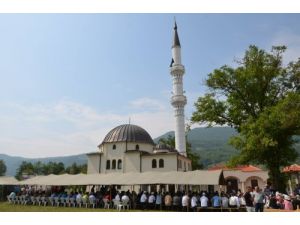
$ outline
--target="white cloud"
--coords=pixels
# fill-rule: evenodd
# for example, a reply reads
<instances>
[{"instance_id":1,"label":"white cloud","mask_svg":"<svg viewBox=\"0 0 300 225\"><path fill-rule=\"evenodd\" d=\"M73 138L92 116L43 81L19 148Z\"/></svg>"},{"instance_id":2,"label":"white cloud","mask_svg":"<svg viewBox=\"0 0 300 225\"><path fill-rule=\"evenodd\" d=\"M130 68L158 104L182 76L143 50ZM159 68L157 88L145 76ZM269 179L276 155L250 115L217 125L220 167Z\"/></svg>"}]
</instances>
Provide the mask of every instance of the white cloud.
<instances>
[{"instance_id":1,"label":"white cloud","mask_svg":"<svg viewBox=\"0 0 300 225\"><path fill-rule=\"evenodd\" d=\"M120 114L116 112L100 112L89 106L76 102L68 100L62 100L52 104L27 105L17 104L5 104L0 105L0 142L0 152L12 155L31 157L58 156L91 152L96 150L98 145L109 131L116 126L122 124L127 123L129 116L131 119L131 123L139 125L148 131L153 138L173 129L173 113L171 107L167 107L161 102L157 100L148 98L143 98L133 101L129 104L132 108L132 113L128 114Z\"/></svg>"},{"instance_id":2,"label":"white cloud","mask_svg":"<svg viewBox=\"0 0 300 225\"><path fill-rule=\"evenodd\" d=\"M130 106L134 109L140 109L149 111L150 110L156 111L165 110L166 108L166 104L164 104L160 101L152 98L143 97L145 98L140 98L130 102Z\"/></svg>"},{"instance_id":3,"label":"white cloud","mask_svg":"<svg viewBox=\"0 0 300 225\"><path fill-rule=\"evenodd\" d=\"M273 46L278 45L286 45L288 48L284 55L284 63L287 63L291 61L297 60L300 56L300 35L298 34L292 33L294 32L287 30L283 30L285 31L278 32L274 37L272 43Z\"/></svg>"}]
</instances>

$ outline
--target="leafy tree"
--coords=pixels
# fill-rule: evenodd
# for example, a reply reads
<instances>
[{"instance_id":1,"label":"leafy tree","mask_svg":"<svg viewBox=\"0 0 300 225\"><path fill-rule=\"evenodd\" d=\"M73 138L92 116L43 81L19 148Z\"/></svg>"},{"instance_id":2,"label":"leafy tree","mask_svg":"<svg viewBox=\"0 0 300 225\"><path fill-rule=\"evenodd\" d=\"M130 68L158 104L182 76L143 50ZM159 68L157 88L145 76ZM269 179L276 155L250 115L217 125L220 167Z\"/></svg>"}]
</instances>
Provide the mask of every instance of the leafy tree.
<instances>
[{"instance_id":1,"label":"leafy tree","mask_svg":"<svg viewBox=\"0 0 300 225\"><path fill-rule=\"evenodd\" d=\"M34 168L32 164L32 163L24 161L23 161L17 170L16 176L15 177L19 180L23 179L24 174L25 175L27 176L31 175L35 175L34 172Z\"/></svg>"},{"instance_id":2,"label":"leafy tree","mask_svg":"<svg viewBox=\"0 0 300 225\"><path fill-rule=\"evenodd\" d=\"M82 164L84 165L79 165L80 171L80 173L87 174L87 164Z\"/></svg>"},{"instance_id":3,"label":"leafy tree","mask_svg":"<svg viewBox=\"0 0 300 225\"><path fill-rule=\"evenodd\" d=\"M44 166L41 161L39 161L33 164L33 168L34 174L39 175L43 175L44 174L43 171L43 166Z\"/></svg>"},{"instance_id":4,"label":"leafy tree","mask_svg":"<svg viewBox=\"0 0 300 225\"><path fill-rule=\"evenodd\" d=\"M203 167L203 166L200 162L200 155L197 153L192 151L192 146L187 140L186 142L186 146L187 156L192 162L192 169L194 170L198 169L202 169ZM159 144L163 144L174 149L175 147L175 137L174 137L170 135L166 138L162 138L159 140Z\"/></svg>"},{"instance_id":5,"label":"leafy tree","mask_svg":"<svg viewBox=\"0 0 300 225\"><path fill-rule=\"evenodd\" d=\"M273 47L270 53L263 50L255 46L250 46L242 60L237 62L238 66L235 68L225 65L209 74L205 84L209 87L209 92L202 97L195 103L196 109L191 119L194 122L205 124L209 126L220 125L228 125L234 127L240 134L229 142L240 151L239 155L231 160L231 165L246 163L256 163L263 164L268 168L270 177L275 188L283 189L280 185L284 179L280 173L281 168L291 163L295 160L297 155L293 146L294 142L293 135L299 134L299 121L298 115L300 83L300 59L285 66L283 65L282 56L287 47L283 46Z\"/></svg>"},{"instance_id":6,"label":"leafy tree","mask_svg":"<svg viewBox=\"0 0 300 225\"><path fill-rule=\"evenodd\" d=\"M50 162L48 163L43 165L43 174L45 175L54 174L56 175L65 173L65 167L63 163L61 162L58 163L54 162Z\"/></svg>"},{"instance_id":7,"label":"leafy tree","mask_svg":"<svg viewBox=\"0 0 300 225\"><path fill-rule=\"evenodd\" d=\"M7 168L5 163L4 160L0 160L0 176L4 176L6 172L6 170Z\"/></svg>"}]
</instances>

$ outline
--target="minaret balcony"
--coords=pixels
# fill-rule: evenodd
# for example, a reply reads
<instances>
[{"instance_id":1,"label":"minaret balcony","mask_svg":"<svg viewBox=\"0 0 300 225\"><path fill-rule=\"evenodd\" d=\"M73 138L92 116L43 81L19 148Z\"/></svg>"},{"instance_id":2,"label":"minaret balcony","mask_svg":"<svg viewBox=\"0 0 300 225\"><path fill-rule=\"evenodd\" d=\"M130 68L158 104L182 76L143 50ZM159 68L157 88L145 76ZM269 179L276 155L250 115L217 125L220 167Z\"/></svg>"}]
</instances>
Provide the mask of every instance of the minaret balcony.
<instances>
[{"instance_id":1,"label":"minaret balcony","mask_svg":"<svg viewBox=\"0 0 300 225\"><path fill-rule=\"evenodd\" d=\"M172 106L176 107L181 106L185 106L187 102L186 96L182 95L175 95L171 97L171 102Z\"/></svg>"},{"instance_id":2,"label":"minaret balcony","mask_svg":"<svg viewBox=\"0 0 300 225\"><path fill-rule=\"evenodd\" d=\"M171 68L170 67L170 71L171 75L183 75L185 73L185 69L183 65L179 64L173 64Z\"/></svg>"}]
</instances>

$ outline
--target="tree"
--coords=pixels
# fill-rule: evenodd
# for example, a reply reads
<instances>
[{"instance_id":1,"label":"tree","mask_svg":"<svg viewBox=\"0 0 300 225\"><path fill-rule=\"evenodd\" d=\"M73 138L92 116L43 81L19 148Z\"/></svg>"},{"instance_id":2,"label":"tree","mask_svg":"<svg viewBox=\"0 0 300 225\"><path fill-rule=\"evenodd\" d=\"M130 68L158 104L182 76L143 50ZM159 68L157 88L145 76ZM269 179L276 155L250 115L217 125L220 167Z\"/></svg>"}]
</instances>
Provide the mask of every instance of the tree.
<instances>
[{"instance_id":1,"label":"tree","mask_svg":"<svg viewBox=\"0 0 300 225\"><path fill-rule=\"evenodd\" d=\"M192 169L194 170L198 169L202 169L203 167L203 166L200 162L200 156L199 154L192 151L192 145L187 141L186 142L186 146L187 156L192 162ZM175 137L174 137L170 135L166 138L161 138L158 142L160 143L158 144L162 144L166 145L166 146L174 149L175 147ZM187 140L187 138L185 139Z\"/></svg>"},{"instance_id":2,"label":"tree","mask_svg":"<svg viewBox=\"0 0 300 225\"><path fill-rule=\"evenodd\" d=\"M43 172L43 168L44 166L41 161L39 161L33 164L33 168L34 174L39 175L43 175L44 173Z\"/></svg>"},{"instance_id":3,"label":"tree","mask_svg":"<svg viewBox=\"0 0 300 225\"><path fill-rule=\"evenodd\" d=\"M6 172L6 170L7 168L5 163L4 160L0 160L0 176L4 176Z\"/></svg>"},{"instance_id":4,"label":"tree","mask_svg":"<svg viewBox=\"0 0 300 225\"><path fill-rule=\"evenodd\" d=\"M43 165L43 169L42 170L44 175L54 174L57 175L65 173L65 167L63 163L61 162L58 163L54 162L48 162L48 163Z\"/></svg>"},{"instance_id":5,"label":"tree","mask_svg":"<svg viewBox=\"0 0 300 225\"><path fill-rule=\"evenodd\" d=\"M34 168L32 164L32 163L24 161L23 161L17 170L16 177L15 175L16 179L20 180L24 178L24 176L36 175L34 173Z\"/></svg>"},{"instance_id":6,"label":"tree","mask_svg":"<svg viewBox=\"0 0 300 225\"><path fill-rule=\"evenodd\" d=\"M191 118L192 122L207 124L207 126L222 125L228 125L234 127L240 134L229 142L240 151L239 155L231 160L230 165L236 165L242 163L257 163L265 165L269 169L269 174L275 188L283 189L279 184L283 183L283 178L279 171L282 167L291 163L295 160L297 155L293 146L294 142L293 135L299 134L299 121L297 110L298 110L300 85L300 60L290 63L286 66L283 65L282 56L287 47L283 46L273 47L270 53L267 52L255 46L250 46L246 52L244 57L241 61L237 61L238 67L234 68L225 65L209 74L205 84L209 87L209 91L204 97L200 97L195 104L196 109Z\"/></svg>"}]
</instances>

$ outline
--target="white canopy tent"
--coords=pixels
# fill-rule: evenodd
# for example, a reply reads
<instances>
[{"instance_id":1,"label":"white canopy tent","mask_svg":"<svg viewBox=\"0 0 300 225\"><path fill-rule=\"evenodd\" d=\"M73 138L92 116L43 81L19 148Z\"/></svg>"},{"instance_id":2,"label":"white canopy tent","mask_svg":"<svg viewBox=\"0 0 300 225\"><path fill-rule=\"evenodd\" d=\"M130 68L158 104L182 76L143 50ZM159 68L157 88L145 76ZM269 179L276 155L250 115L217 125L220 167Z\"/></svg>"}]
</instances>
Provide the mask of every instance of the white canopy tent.
<instances>
[{"instance_id":1,"label":"white canopy tent","mask_svg":"<svg viewBox=\"0 0 300 225\"><path fill-rule=\"evenodd\" d=\"M218 185L223 184L224 178L222 170L209 171L205 170L195 170L197 171L179 172L175 171L169 172L156 172L134 173L120 173L98 174L84 174L70 175L68 174L58 175L38 176L27 180L21 181L16 184L21 185L41 185L58 186L81 185L126 185L161 184L167 184L190 185Z\"/></svg>"},{"instance_id":2,"label":"white canopy tent","mask_svg":"<svg viewBox=\"0 0 300 225\"><path fill-rule=\"evenodd\" d=\"M14 177L0 176L0 185L14 185L18 183L18 180Z\"/></svg>"}]
</instances>

